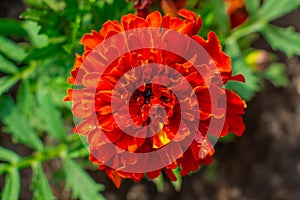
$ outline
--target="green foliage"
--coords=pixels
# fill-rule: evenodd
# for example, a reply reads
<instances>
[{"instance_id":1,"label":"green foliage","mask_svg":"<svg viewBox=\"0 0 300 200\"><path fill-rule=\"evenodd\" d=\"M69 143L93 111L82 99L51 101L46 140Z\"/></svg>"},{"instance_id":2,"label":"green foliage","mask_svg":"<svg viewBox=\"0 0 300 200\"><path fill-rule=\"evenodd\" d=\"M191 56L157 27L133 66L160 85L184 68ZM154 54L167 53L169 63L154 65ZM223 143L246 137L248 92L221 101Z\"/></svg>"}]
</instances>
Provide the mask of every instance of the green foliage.
<instances>
[{"instance_id":1,"label":"green foliage","mask_svg":"<svg viewBox=\"0 0 300 200\"><path fill-rule=\"evenodd\" d=\"M179 192L181 190L182 182L182 176L180 174L180 169L178 168L174 169L173 171L177 179L176 181L171 181L171 183L176 191Z\"/></svg>"},{"instance_id":2,"label":"green foliage","mask_svg":"<svg viewBox=\"0 0 300 200\"><path fill-rule=\"evenodd\" d=\"M285 53L289 56L296 55L300 55L299 46L300 48L300 33L294 31L294 29L290 27L291 28L282 28L270 25L263 29L262 34L273 48L275 50L279 50Z\"/></svg>"},{"instance_id":3,"label":"green foliage","mask_svg":"<svg viewBox=\"0 0 300 200\"><path fill-rule=\"evenodd\" d=\"M91 164L84 163L79 158L88 159L88 151L79 136L70 134L73 125L70 104L61 102L69 85L65 82L74 61L75 53L82 53L82 46L78 43L83 34L100 29L103 23L108 20L120 19L124 14L133 13L133 2L128 3L122 0L24 0L27 10L20 15L21 20L8 19L4 18L0 19L0 117L2 128L1 132L9 134L13 142L31 148L31 154L23 156L5 147L0 146L0 175L5 176L5 184L1 192L1 199L8 200L19 199L20 189L20 180L19 169L30 168L33 172L31 188L33 192L33 199L55 199L52 189L53 181L49 181L49 173L42 168L45 161L51 162L54 158L62 162L62 167L59 171L57 181L65 181L66 189L71 189L73 199L104 199L101 193L104 187L89 176L83 167L94 168ZM226 12L226 7L223 0L206 0L195 4L196 1L188 1L187 7L202 15L203 27L200 33L204 38L209 31L214 31L218 34L227 54L231 56L234 75L240 73L246 77L246 84L234 82L230 82L225 86L239 93L244 99L249 100L262 89L264 80L268 80L276 86L284 86L288 83L283 63L273 63L265 69L258 70L245 61L249 55L249 45L261 34L268 42L274 50L279 50L289 56L300 55L300 34L291 28L284 28L270 25L271 21L288 13L300 6L299 0L265 0L261 6L260 0L245 0L246 8L249 14L248 20L242 25L230 30L230 20ZM171 183L176 190L180 190L182 182L178 168L174 172L179 181ZM163 191L164 180L162 175L154 180L159 191ZM214 180L215 167L207 168L207 179ZM225 142L231 141L235 138L228 137L221 139Z\"/></svg>"},{"instance_id":4,"label":"green foliage","mask_svg":"<svg viewBox=\"0 0 300 200\"><path fill-rule=\"evenodd\" d=\"M10 61L0 54L0 63L1 63L0 67L0 71L5 73L8 74L13 74L17 72L18 70L17 66L12 62Z\"/></svg>"},{"instance_id":5,"label":"green foliage","mask_svg":"<svg viewBox=\"0 0 300 200\"><path fill-rule=\"evenodd\" d=\"M262 8L258 11L257 16L258 19L264 20L267 22L278 18L288 13L289 13L297 8L299 8L300 4L300 0L292 0L294 1L286 0L280 0L282 1L274 0L265 0L262 6Z\"/></svg>"},{"instance_id":6,"label":"green foliage","mask_svg":"<svg viewBox=\"0 0 300 200\"><path fill-rule=\"evenodd\" d=\"M43 148L43 144L41 141L38 136L30 126L28 126L28 121L25 116L22 115L22 114L14 104L11 98L4 99L3 97L3 102L0 104L8 109L8 111L4 113L2 111L0 116L1 120L6 126L5 132L12 134L12 135L16 142L28 145L30 147L38 151L42 151L44 147Z\"/></svg>"},{"instance_id":7,"label":"green foliage","mask_svg":"<svg viewBox=\"0 0 300 200\"><path fill-rule=\"evenodd\" d=\"M94 182L94 180L88 176L84 170L74 161L71 159L67 157L63 158L64 163L64 167L66 176L66 183L68 188L72 189L74 198L79 198L85 200L95 199L96 200L104 199L104 197L100 196L98 192L104 190L103 186L100 185Z\"/></svg>"},{"instance_id":8,"label":"green foliage","mask_svg":"<svg viewBox=\"0 0 300 200\"><path fill-rule=\"evenodd\" d=\"M264 79L268 80L276 86L285 86L288 80L284 72L283 66L281 64L281 68L276 67L276 70L272 70L272 74L268 71L274 68L272 66L266 70L258 70L248 65L245 61L249 53L249 45L257 37L250 37L258 33L262 34L274 50L280 50L288 56L299 55L300 50L299 40L300 42L300 34L291 28L283 28L270 25L271 20L278 18L290 12L300 6L299 0L293 2L286 0L279 1L271 0L267 0L260 6L260 0L250 0L246 2L246 8L249 13L248 19L243 25L239 26L231 31L224 41L226 53L231 56L234 75L240 73L244 75L246 80L246 84L235 82L229 82L227 87L235 91L247 100L251 100L255 93L261 90L263 86L263 81ZM247 41L246 45L242 42L246 37ZM279 6L282 9L278 9ZM280 71L281 73L276 73Z\"/></svg>"},{"instance_id":9,"label":"green foliage","mask_svg":"<svg viewBox=\"0 0 300 200\"><path fill-rule=\"evenodd\" d=\"M4 200L17 200L19 199L20 187L20 177L19 172L17 168L12 168L8 171L5 184L1 195L1 199Z\"/></svg>"},{"instance_id":10,"label":"green foliage","mask_svg":"<svg viewBox=\"0 0 300 200\"><path fill-rule=\"evenodd\" d=\"M285 65L281 63L273 63L269 68L265 70L262 74L263 77L268 80L273 84L278 87L282 87L287 85L289 81L286 76L282 76L282 74L285 74Z\"/></svg>"},{"instance_id":11,"label":"green foliage","mask_svg":"<svg viewBox=\"0 0 300 200\"><path fill-rule=\"evenodd\" d=\"M252 15L254 15L257 11L258 8L259 10L260 0L246 0L245 2L244 0L247 12L251 14Z\"/></svg>"},{"instance_id":12,"label":"green foliage","mask_svg":"<svg viewBox=\"0 0 300 200\"><path fill-rule=\"evenodd\" d=\"M34 189L34 193L33 198L35 200L43 199L44 200L53 200L55 199L52 193L52 191L47 178L43 170L41 163L37 162L32 164L33 174L32 183L31 187Z\"/></svg>"}]
</instances>

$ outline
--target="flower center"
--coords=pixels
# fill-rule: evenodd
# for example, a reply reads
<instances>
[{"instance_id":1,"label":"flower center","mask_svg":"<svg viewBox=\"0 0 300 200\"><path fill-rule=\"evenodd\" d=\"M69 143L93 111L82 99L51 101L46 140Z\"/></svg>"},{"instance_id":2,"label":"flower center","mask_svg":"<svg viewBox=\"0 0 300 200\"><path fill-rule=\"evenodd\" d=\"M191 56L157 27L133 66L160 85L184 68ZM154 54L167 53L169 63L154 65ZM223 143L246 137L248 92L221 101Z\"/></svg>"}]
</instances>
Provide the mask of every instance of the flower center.
<instances>
[{"instance_id":1,"label":"flower center","mask_svg":"<svg viewBox=\"0 0 300 200\"><path fill-rule=\"evenodd\" d=\"M146 87L143 93L144 99L144 104L149 104L150 102L151 96L153 96L152 91L152 89L151 84L146 84Z\"/></svg>"}]
</instances>

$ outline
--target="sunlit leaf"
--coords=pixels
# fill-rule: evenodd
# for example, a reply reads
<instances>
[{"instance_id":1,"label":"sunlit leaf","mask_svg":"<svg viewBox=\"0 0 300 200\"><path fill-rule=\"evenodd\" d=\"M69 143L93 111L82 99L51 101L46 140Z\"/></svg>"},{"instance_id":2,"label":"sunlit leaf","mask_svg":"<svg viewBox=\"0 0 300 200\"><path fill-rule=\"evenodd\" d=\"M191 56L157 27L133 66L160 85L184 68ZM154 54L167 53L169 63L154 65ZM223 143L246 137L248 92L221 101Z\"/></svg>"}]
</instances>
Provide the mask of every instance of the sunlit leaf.
<instances>
[{"instance_id":1,"label":"sunlit leaf","mask_svg":"<svg viewBox=\"0 0 300 200\"><path fill-rule=\"evenodd\" d=\"M1 52L9 58L15 61L20 62L24 59L27 55L26 51L24 49L14 42L2 36L0 36L0 52Z\"/></svg>"},{"instance_id":2,"label":"sunlit leaf","mask_svg":"<svg viewBox=\"0 0 300 200\"><path fill-rule=\"evenodd\" d=\"M159 177L156 178L151 180L155 183L155 184L158 191L159 192L163 192L164 190L164 179L163 174L160 174Z\"/></svg>"},{"instance_id":3,"label":"sunlit leaf","mask_svg":"<svg viewBox=\"0 0 300 200\"><path fill-rule=\"evenodd\" d=\"M286 75L285 69L285 65L281 63L274 63L266 69L262 74L263 77L271 82L274 86L278 87L282 87L287 85L289 82L289 81Z\"/></svg>"},{"instance_id":4,"label":"sunlit leaf","mask_svg":"<svg viewBox=\"0 0 300 200\"><path fill-rule=\"evenodd\" d=\"M24 59L25 62L29 62L30 60L43 59L48 58L52 56L57 55L59 51L59 46L57 45L50 44L49 46L42 48L37 48L31 51L29 55Z\"/></svg>"},{"instance_id":5,"label":"sunlit leaf","mask_svg":"<svg viewBox=\"0 0 300 200\"><path fill-rule=\"evenodd\" d=\"M0 175L1 175L6 172L6 169L10 166L8 164L4 163L0 163ZM1 194L0 192L0 196L1 198Z\"/></svg>"},{"instance_id":6,"label":"sunlit leaf","mask_svg":"<svg viewBox=\"0 0 300 200\"><path fill-rule=\"evenodd\" d=\"M227 16L224 0L211 0L211 5L212 3L214 10L215 18L214 20L218 27L218 30L223 33L225 33L229 31L230 27L230 23L228 15Z\"/></svg>"},{"instance_id":7,"label":"sunlit leaf","mask_svg":"<svg viewBox=\"0 0 300 200\"><path fill-rule=\"evenodd\" d=\"M264 2L261 9L259 10L257 14L258 18L260 18L270 21L280 17L300 7L300 0L264 0Z\"/></svg>"},{"instance_id":8,"label":"sunlit leaf","mask_svg":"<svg viewBox=\"0 0 300 200\"><path fill-rule=\"evenodd\" d=\"M63 120L61 114L57 108L54 104L52 99L50 95L49 94L44 92L42 87L40 87L38 94L38 98L40 111L39 115L46 126L48 133L53 137L60 140L65 140L67 133L63 123Z\"/></svg>"},{"instance_id":9,"label":"sunlit leaf","mask_svg":"<svg viewBox=\"0 0 300 200\"><path fill-rule=\"evenodd\" d=\"M19 79L19 77L17 76L7 76L0 78L0 96L5 92L11 88Z\"/></svg>"},{"instance_id":10,"label":"sunlit leaf","mask_svg":"<svg viewBox=\"0 0 300 200\"><path fill-rule=\"evenodd\" d=\"M11 162L13 163L19 160L20 157L14 152L13 151L8 149L1 146L0 147L0 160L3 161Z\"/></svg>"},{"instance_id":11,"label":"sunlit leaf","mask_svg":"<svg viewBox=\"0 0 300 200\"><path fill-rule=\"evenodd\" d=\"M65 157L63 161L64 162L64 166L66 177L66 183L67 187L71 189L73 194L73 198L78 198L84 200L88 200L92 199L97 200L101 200L105 198L98 192L104 189L103 186L95 182L76 162L71 159L67 157Z\"/></svg>"},{"instance_id":12,"label":"sunlit leaf","mask_svg":"<svg viewBox=\"0 0 300 200\"><path fill-rule=\"evenodd\" d=\"M173 171L177 179L177 181L171 181L171 183L176 191L179 192L181 190L182 182L182 176L180 174L180 169L178 168L174 169Z\"/></svg>"},{"instance_id":13,"label":"sunlit leaf","mask_svg":"<svg viewBox=\"0 0 300 200\"><path fill-rule=\"evenodd\" d=\"M53 195L52 191L47 178L43 170L41 163L34 163L32 167L33 171L33 175L32 184L31 186L33 189L34 194L33 197L34 200L41 200L39 199L48 200L53 200L55 199Z\"/></svg>"},{"instance_id":14,"label":"sunlit leaf","mask_svg":"<svg viewBox=\"0 0 300 200\"><path fill-rule=\"evenodd\" d=\"M48 5L51 9L57 12L62 11L65 6L66 5L64 1L48 0L41 0Z\"/></svg>"},{"instance_id":15,"label":"sunlit leaf","mask_svg":"<svg viewBox=\"0 0 300 200\"><path fill-rule=\"evenodd\" d=\"M3 190L1 194L2 200L17 200L19 199L20 187L20 178L19 173L17 168L11 168L11 169L7 175L6 178L5 184Z\"/></svg>"},{"instance_id":16,"label":"sunlit leaf","mask_svg":"<svg viewBox=\"0 0 300 200\"><path fill-rule=\"evenodd\" d=\"M30 85L30 84L29 80L25 79L20 83L17 96L17 106L20 111L25 115L27 116L32 115L33 104L35 103L34 101L34 97L31 90Z\"/></svg>"},{"instance_id":17,"label":"sunlit leaf","mask_svg":"<svg viewBox=\"0 0 300 200\"><path fill-rule=\"evenodd\" d=\"M22 37L28 35L22 26L22 22L21 21L7 18L8 19L3 18L1 19L0 20L0 35L5 36L9 36Z\"/></svg>"},{"instance_id":18,"label":"sunlit leaf","mask_svg":"<svg viewBox=\"0 0 300 200\"><path fill-rule=\"evenodd\" d=\"M38 136L30 126L28 126L28 121L24 116L17 108L14 104L12 99L8 97L0 99L0 103L1 107L5 107L5 109L1 109L0 114L0 118L5 126L5 131L10 134L11 134L14 139L18 142L24 144L25 144L36 150L41 151L42 151L43 147L43 143L41 141Z\"/></svg>"},{"instance_id":19,"label":"sunlit leaf","mask_svg":"<svg viewBox=\"0 0 300 200\"><path fill-rule=\"evenodd\" d=\"M246 6L246 10L251 14L256 14L258 10L260 4L260 0L246 0L244 1Z\"/></svg>"},{"instance_id":20,"label":"sunlit leaf","mask_svg":"<svg viewBox=\"0 0 300 200\"><path fill-rule=\"evenodd\" d=\"M278 50L279 50L285 53L289 56L296 55L300 55L300 34L299 32L295 32L293 28L282 28L274 26L267 26L262 32L263 35L272 47L273 49Z\"/></svg>"},{"instance_id":21,"label":"sunlit leaf","mask_svg":"<svg viewBox=\"0 0 300 200\"><path fill-rule=\"evenodd\" d=\"M7 59L0 54L0 71L8 74L13 74L17 72L18 71L18 67L12 62Z\"/></svg>"},{"instance_id":22,"label":"sunlit leaf","mask_svg":"<svg viewBox=\"0 0 300 200\"><path fill-rule=\"evenodd\" d=\"M235 81L230 81L226 84L226 88L230 89L238 93L242 98L246 100L250 100L255 94L257 92L260 90L260 78L249 68L247 66L245 62L242 54L238 45L237 41L232 40L228 40L226 43L226 48L225 50L228 55L231 56L232 62L232 66L233 74L243 74L246 80L246 83L243 83Z\"/></svg>"},{"instance_id":23,"label":"sunlit leaf","mask_svg":"<svg viewBox=\"0 0 300 200\"><path fill-rule=\"evenodd\" d=\"M39 10L31 8L28 9L22 13L21 12L20 18L22 19L35 21L39 21L43 13Z\"/></svg>"},{"instance_id":24,"label":"sunlit leaf","mask_svg":"<svg viewBox=\"0 0 300 200\"><path fill-rule=\"evenodd\" d=\"M42 48L48 45L48 37L44 34L39 34L41 27L36 23L38 22L29 21L25 21L23 25L23 26L27 32L31 43L36 47L38 48Z\"/></svg>"}]
</instances>

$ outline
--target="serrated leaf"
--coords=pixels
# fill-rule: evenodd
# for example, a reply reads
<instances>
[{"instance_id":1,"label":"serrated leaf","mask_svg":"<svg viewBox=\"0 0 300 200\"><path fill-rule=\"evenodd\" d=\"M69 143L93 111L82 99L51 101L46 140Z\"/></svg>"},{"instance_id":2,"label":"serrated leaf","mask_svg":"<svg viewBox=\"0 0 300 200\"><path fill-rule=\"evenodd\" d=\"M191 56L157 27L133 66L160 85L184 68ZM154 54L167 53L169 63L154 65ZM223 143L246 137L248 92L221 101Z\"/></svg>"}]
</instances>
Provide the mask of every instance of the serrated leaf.
<instances>
[{"instance_id":1,"label":"serrated leaf","mask_svg":"<svg viewBox=\"0 0 300 200\"><path fill-rule=\"evenodd\" d=\"M5 92L11 88L12 86L16 84L16 83L19 79L19 77L17 76L6 76L1 78L0 79L0 96Z\"/></svg>"},{"instance_id":2,"label":"serrated leaf","mask_svg":"<svg viewBox=\"0 0 300 200\"><path fill-rule=\"evenodd\" d=\"M49 134L53 137L62 141L66 139L67 132L64 126L62 117L59 111L55 105L54 104L52 99L50 95L44 91L42 86L40 86L38 94L38 99L40 111L39 115L46 126L46 128Z\"/></svg>"},{"instance_id":3,"label":"serrated leaf","mask_svg":"<svg viewBox=\"0 0 300 200\"><path fill-rule=\"evenodd\" d=\"M263 77L271 82L274 86L278 87L282 87L287 85L289 82L289 81L286 75L285 69L285 65L281 63L275 63L271 65L262 73L262 75Z\"/></svg>"},{"instance_id":4,"label":"serrated leaf","mask_svg":"<svg viewBox=\"0 0 300 200\"><path fill-rule=\"evenodd\" d=\"M244 3L245 1L246 10L251 14L256 14L258 10L260 4L260 0L245 0Z\"/></svg>"},{"instance_id":5,"label":"serrated leaf","mask_svg":"<svg viewBox=\"0 0 300 200\"><path fill-rule=\"evenodd\" d=\"M241 96L242 98L243 99L248 101L252 99L256 92L257 92L261 89L260 84L261 81L259 77L255 75L253 71L247 67L245 63L243 62L233 62L234 75L235 74L243 74L245 78L246 82L244 83L239 82L235 81L230 81L226 84L226 88L232 90Z\"/></svg>"},{"instance_id":6,"label":"serrated leaf","mask_svg":"<svg viewBox=\"0 0 300 200\"><path fill-rule=\"evenodd\" d=\"M61 1L49 0L41 0L48 5L51 9L57 12L62 11L66 4L64 3L66 2Z\"/></svg>"},{"instance_id":7,"label":"serrated leaf","mask_svg":"<svg viewBox=\"0 0 300 200\"><path fill-rule=\"evenodd\" d=\"M35 100L30 87L30 83L28 79L24 79L20 84L17 95L17 105L19 110L26 116L28 116L32 114L32 110L34 102L34 100Z\"/></svg>"},{"instance_id":8,"label":"serrated leaf","mask_svg":"<svg viewBox=\"0 0 300 200\"><path fill-rule=\"evenodd\" d=\"M182 182L182 176L180 174L180 170L181 169L177 168L173 170L175 177L176 175L177 181L171 181L171 183L176 191L179 192L181 190Z\"/></svg>"},{"instance_id":9,"label":"serrated leaf","mask_svg":"<svg viewBox=\"0 0 300 200\"><path fill-rule=\"evenodd\" d=\"M22 22L17 20L7 18L7 19L4 18L0 20L0 35L5 36L9 36L22 37L27 35L26 32L22 26Z\"/></svg>"},{"instance_id":10,"label":"serrated leaf","mask_svg":"<svg viewBox=\"0 0 300 200\"><path fill-rule=\"evenodd\" d=\"M32 167L33 171L33 177L31 187L34 193L33 196L33 200L41 200L39 199L48 200L53 200L55 199L52 192L50 185L49 185L47 177L46 177L42 167L41 163L34 163Z\"/></svg>"},{"instance_id":11,"label":"serrated leaf","mask_svg":"<svg viewBox=\"0 0 300 200\"><path fill-rule=\"evenodd\" d=\"M47 35L43 34L39 34L41 27L36 23L38 22L29 21L25 21L23 25L24 29L27 31L28 35L30 41L35 47L40 48L46 47L48 44L48 39Z\"/></svg>"},{"instance_id":12,"label":"serrated leaf","mask_svg":"<svg viewBox=\"0 0 300 200\"><path fill-rule=\"evenodd\" d=\"M84 200L88 200L92 199L99 200L103 200L104 198L99 192L103 190L103 186L97 183L73 160L67 157L66 156L63 160L66 177L66 183L67 187L71 189L73 194L73 198L78 198Z\"/></svg>"},{"instance_id":13,"label":"serrated leaf","mask_svg":"<svg viewBox=\"0 0 300 200\"><path fill-rule=\"evenodd\" d=\"M35 21L39 21L42 14L43 13L39 10L30 8L25 11L21 13L20 18L22 19Z\"/></svg>"},{"instance_id":14,"label":"serrated leaf","mask_svg":"<svg viewBox=\"0 0 300 200\"><path fill-rule=\"evenodd\" d=\"M2 36L0 36L0 52L1 52L5 55L12 60L19 62L21 62L27 55L26 51L24 49L14 42Z\"/></svg>"},{"instance_id":15,"label":"serrated leaf","mask_svg":"<svg viewBox=\"0 0 300 200\"><path fill-rule=\"evenodd\" d=\"M1 175L6 172L7 169L9 165L5 163L0 163L0 175ZM0 196L1 198L1 194L0 192Z\"/></svg>"},{"instance_id":16,"label":"serrated leaf","mask_svg":"<svg viewBox=\"0 0 300 200\"><path fill-rule=\"evenodd\" d=\"M259 11L257 15L258 15L258 18L262 18L266 20L267 21L271 21L280 17L291 12L292 11L300 7L300 0L264 0L264 2L261 9Z\"/></svg>"},{"instance_id":17,"label":"serrated leaf","mask_svg":"<svg viewBox=\"0 0 300 200\"><path fill-rule=\"evenodd\" d=\"M29 55L25 58L24 59L25 62L28 62L32 60L40 59L49 58L55 55L59 52L59 47L58 45L50 44L49 46L42 48L37 48L31 51Z\"/></svg>"},{"instance_id":18,"label":"serrated leaf","mask_svg":"<svg viewBox=\"0 0 300 200\"><path fill-rule=\"evenodd\" d=\"M225 50L227 54L231 57L232 61L232 66L233 74L243 74L246 80L246 83L243 83L235 81L230 81L226 84L226 88L230 89L237 93L244 99L248 101L249 100L260 90L260 80L254 73L246 64L242 55L239 47L236 41L234 40L230 40L226 41L226 48Z\"/></svg>"},{"instance_id":19,"label":"serrated leaf","mask_svg":"<svg viewBox=\"0 0 300 200\"><path fill-rule=\"evenodd\" d=\"M19 199L20 187L20 178L19 173L17 168L12 168L7 175L5 182L5 184L3 190L1 194L2 200L17 200Z\"/></svg>"},{"instance_id":20,"label":"serrated leaf","mask_svg":"<svg viewBox=\"0 0 300 200\"><path fill-rule=\"evenodd\" d=\"M28 127L28 121L24 116L18 109L14 104L12 99L9 97L5 98L0 99L0 103L1 107L3 107L6 109L1 109L0 114L0 118L5 126L8 133L12 135L12 136L17 142L28 145L30 147L36 150L41 151L43 150L43 144L36 133L34 131L29 125Z\"/></svg>"},{"instance_id":21,"label":"serrated leaf","mask_svg":"<svg viewBox=\"0 0 300 200\"><path fill-rule=\"evenodd\" d=\"M20 158L16 153L9 149L5 148L1 146L0 147L0 159L1 161L5 161L13 163L17 162Z\"/></svg>"},{"instance_id":22,"label":"serrated leaf","mask_svg":"<svg viewBox=\"0 0 300 200\"><path fill-rule=\"evenodd\" d=\"M223 33L227 33L230 29L230 23L229 18L226 12L226 8L225 5L224 0L210 0L210 1L213 6L214 12L214 20L218 27L218 30Z\"/></svg>"},{"instance_id":23,"label":"serrated leaf","mask_svg":"<svg viewBox=\"0 0 300 200\"><path fill-rule=\"evenodd\" d=\"M42 0L23 0L25 5L27 6L25 7L29 7L40 8L44 5L42 5Z\"/></svg>"},{"instance_id":24,"label":"serrated leaf","mask_svg":"<svg viewBox=\"0 0 300 200\"><path fill-rule=\"evenodd\" d=\"M295 32L293 28L289 27L290 28L282 28L270 25L263 29L262 33L265 38L272 47L275 50L279 50L285 53L289 56L296 55L300 55L300 34L299 32Z\"/></svg>"},{"instance_id":25,"label":"serrated leaf","mask_svg":"<svg viewBox=\"0 0 300 200\"><path fill-rule=\"evenodd\" d=\"M5 73L8 74L13 74L17 72L18 71L18 67L12 62L10 61L0 54L0 71Z\"/></svg>"}]
</instances>

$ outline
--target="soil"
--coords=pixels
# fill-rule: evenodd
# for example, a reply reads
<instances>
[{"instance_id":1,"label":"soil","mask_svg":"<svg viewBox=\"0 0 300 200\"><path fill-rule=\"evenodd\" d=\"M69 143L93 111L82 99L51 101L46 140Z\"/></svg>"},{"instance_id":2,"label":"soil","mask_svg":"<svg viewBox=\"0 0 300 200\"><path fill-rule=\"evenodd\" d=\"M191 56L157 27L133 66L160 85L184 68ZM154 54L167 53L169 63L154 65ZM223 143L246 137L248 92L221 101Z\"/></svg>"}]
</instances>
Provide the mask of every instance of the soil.
<instances>
[{"instance_id":1,"label":"soil","mask_svg":"<svg viewBox=\"0 0 300 200\"><path fill-rule=\"evenodd\" d=\"M176 192L169 182L165 182L165 188L163 192L158 192L152 181L144 180L140 183L134 183L128 179L124 181L120 189L116 189L103 172L97 171L88 171L94 179L106 186L104 193L107 199L114 200L126 199L130 200L175 199L191 200L195 199L204 200L208 199L233 200L261 200L265 199L282 200L286 199L293 200L300 199L300 76L300 57L288 58L281 54L275 52L286 65L286 70L291 83L285 88L275 88L267 82L265 89L259 93L249 102L245 117L247 128L243 136L230 143L219 143L215 146L216 152L214 157L215 161L213 167L204 167L198 172L183 178L182 188L180 192ZM17 18L19 14L24 8L19 0L0 0L0 17L6 17ZM32 199L32 193L29 189L32 173L30 169L21 170L21 199ZM14 150L22 155L28 155L32 152L23 146L14 144L8 135L0 133L0 144ZM273 23L284 26L293 25L300 31L300 9ZM70 199L70 193L63 192L64 184L53 184L53 190L58 199ZM54 171L60 167L60 163L57 159L48 163L45 167L46 171ZM257 48L273 51L261 37L253 46ZM0 176L0 188L2 188L5 176Z\"/></svg>"}]
</instances>

